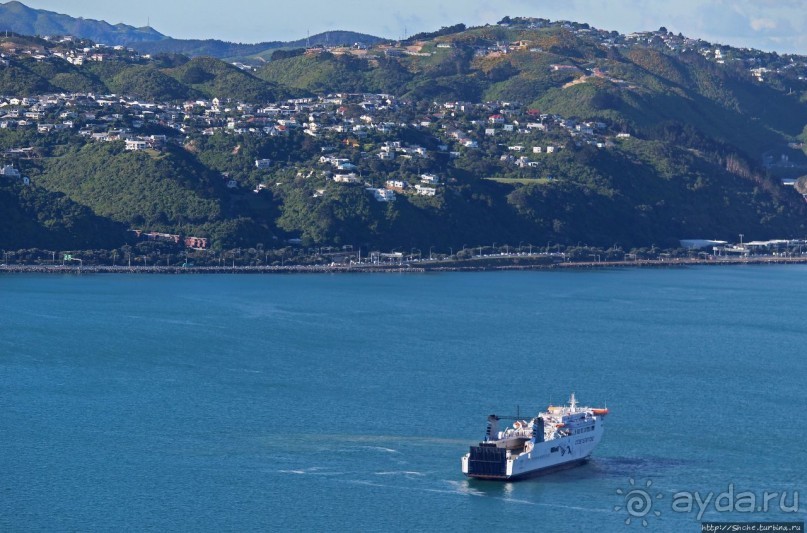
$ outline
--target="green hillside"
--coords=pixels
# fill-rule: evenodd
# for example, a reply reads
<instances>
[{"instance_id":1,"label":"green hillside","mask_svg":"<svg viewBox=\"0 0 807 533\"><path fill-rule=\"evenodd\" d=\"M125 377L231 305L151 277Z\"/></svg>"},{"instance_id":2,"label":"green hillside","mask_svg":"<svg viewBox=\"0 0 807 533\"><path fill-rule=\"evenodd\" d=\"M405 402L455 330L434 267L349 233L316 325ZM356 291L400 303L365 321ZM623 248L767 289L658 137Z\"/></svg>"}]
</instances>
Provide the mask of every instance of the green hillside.
<instances>
[{"instance_id":1,"label":"green hillside","mask_svg":"<svg viewBox=\"0 0 807 533\"><path fill-rule=\"evenodd\" d=\"M311 93L348 92L397 93L415 77L398 61L381 58L373 63L347 55L335 55L328 53L311 55L302 55L272 62L257 71L257 76L269 82L306 91Z\"/></svg>"},{"instance_id":2,"label":"green hillside","mask_svg":"<svg viewBox=\"0 0 807 533\"><path fill-rule=\"evenodd\" d=\"M166 70L165 73L190 90L209 98L220 97L249 102L272 102L287 98L291 95L290 91L273 84L268 83L248 73L222 61L207 57L197 57L178 67Z\"/></svg>"},{"instance_id":3,"label":"green hillside","mask_svg":"<svg viewBox=\"0 0 807 533\"><path fill-rule=\"evenodd\" d=\"M233 203L233 194L228 192L220 174L204 165L191 153L180 148L174 148L162 153L152 151L128 152L123 149L123 142L86 145L69 149L59 157L46 160L41 166L32 169L31 176L36 183L51 191L62 193L99 217L126 227L215 238L218 247L271 239L272 232L252 219L241 216L250 214L247 207Z\"/></svg>"},{"instance_id":4,"label":"green hillside","mask_svg":"<svg viewBox=\"0 0 807 533\"><path fill-rule=\"evenodd\" d=\"M0 180L0 211L3 215L0 219L0 244L4 249L17 250L35 245L42 248L55 249L67 249L112 248L120 245L125 239L125 226L94 214L92 210L73 201L63 194L49 192L37 186L25 186L20 183L13 183L6 180Z\"/></svg>"},{"instance_id":5,"label":"green hillside","mask_svg":"<svg viewBox=\"0 0 807 533\"><path fill-rule=\"evenodd\" d=\"M31 114L18 98L0 136L0 149L26 148L25 170L36 187L3 195L11 219L33 243L54 243L54 234L69 240L69 227L96 228L99 243L127 228L209 237L213 248L275 246L296 238L305 246L353 245L376 249L427 249L521 242L632 248L677 246L678 239L699 237L732 240L739 232L757 239L803 237L807 230L804 178L794 188L783 186L780 177L798 178L807 174L804 143L807 120L807 59L724 47L719 61L711 44L660 31L629 37L572 23L513 18L509 24L470 28L459 25L415 36L405 42L370 46L283 50L255 72L212 58L164 54L148 58L123 50L76 67L59 58L87 47L19 37L0 40L6 50L18 50L0 70L0 93L9 96L85 92L135 97L142 103L106 98L52 98ZM129 138L161 137L155 148L129 153L122 143L99 140L112 133ZM395 190L395 201L377 201L376 188ZM225 109L193 100L230 99ZM0 245L20 240L7 226ZM51 124L41 132L24 118L30 118Z\"/></svg>"}]
</instances>

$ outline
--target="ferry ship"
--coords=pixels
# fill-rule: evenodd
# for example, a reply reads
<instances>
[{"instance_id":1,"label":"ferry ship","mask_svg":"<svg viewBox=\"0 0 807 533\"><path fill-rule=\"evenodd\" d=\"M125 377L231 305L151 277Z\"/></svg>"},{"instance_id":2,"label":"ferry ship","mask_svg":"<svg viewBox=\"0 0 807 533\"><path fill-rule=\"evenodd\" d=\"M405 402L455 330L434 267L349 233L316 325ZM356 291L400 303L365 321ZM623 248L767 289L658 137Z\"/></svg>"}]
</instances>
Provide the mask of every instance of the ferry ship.
<instances>
[{"instance_id":1,"label":"ferry ship","mask_svg":"<svg viewBox=\"0 0 807 533\"><path fill-rule=\"evenodd\" d=\"M517 480L579 465L586 462L604 434L603 421L608 412L607 408L579 407L572 392L568 406L550 406L529 421L511 417L488 416L485 439L476 446L471 446L469 452L461 458L462 471L467 477L494 480ZM512 427L499 430L499 420L514 420Z\"/></svg>"}]
</instances>

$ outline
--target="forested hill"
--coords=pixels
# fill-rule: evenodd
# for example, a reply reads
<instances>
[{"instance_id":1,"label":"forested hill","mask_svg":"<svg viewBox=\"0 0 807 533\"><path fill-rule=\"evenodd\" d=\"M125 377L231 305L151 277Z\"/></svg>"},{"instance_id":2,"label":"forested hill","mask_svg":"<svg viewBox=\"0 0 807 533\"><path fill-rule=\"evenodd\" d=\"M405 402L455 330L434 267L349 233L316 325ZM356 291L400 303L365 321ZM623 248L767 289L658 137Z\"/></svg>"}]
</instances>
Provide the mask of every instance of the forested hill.
<instances>
[{"instance_id":1,"label":"forested hill","mask_svg":"<svg viewBox=\"0 0 807 533\"><path fill-rule=\"evenodd\" d=\"M70 224L60 220L56 208L45 227L95 228L98 245L118 238L121 227L210 238L211 247L278 246L297 238L305 245L350 245L376 249L458 248L483 243L559 243L635 248L676 245L683 237L734 240L741 233L752 239L803 237L807 231L803 179L793 188L782 183L807 175L804 141L807 134L807 61L801 56L774 54L713 44L660 30L627 36L574 23L508 17L498 24L473 28L457 25L394 43L348 46L334 44L275 52L261 68L238 67L213 58L160 54L150 57L82 42L13 37L0 42L6 53L0 68L1 142L6 162L20 169L44 203L71 202ZM18 197L15 220L27 219L32 246L45 240L32 206L17 192L4 196L6 204Z\"/></svg>"},{"instance_id":2,"label":"forested hill","mask_svg":"<svg viewBox=\"0 0 807 533\"><path fill-rule=\"evenodd\" d=\"M70 35L111 45L130 45L136 43L161 40L167 37L150 27L138 28L124 24L112 24L102 21L80 18L45 10L33 9L20 2L14 0L0 4L0 31L8 31L24 35L37 35L41 36L54 35Z\"/></svg>"}]
</instances>

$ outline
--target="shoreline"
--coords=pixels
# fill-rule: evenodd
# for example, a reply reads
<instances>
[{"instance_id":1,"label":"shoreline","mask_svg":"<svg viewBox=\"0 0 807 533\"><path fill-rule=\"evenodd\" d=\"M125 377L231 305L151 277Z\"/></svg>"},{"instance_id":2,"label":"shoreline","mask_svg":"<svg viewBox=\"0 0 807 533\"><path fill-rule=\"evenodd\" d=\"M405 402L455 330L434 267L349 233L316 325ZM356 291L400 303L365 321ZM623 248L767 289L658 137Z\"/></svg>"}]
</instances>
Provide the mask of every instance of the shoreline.
<instances>
[{"instance_id":1,"label":"shoreline","mask_svg":"<svg viewBox=\"0 0 807 533\"><path fill-rule=\"evenodd\" d=\"M174 266L115 266L99 265L95 266L39 265L0 265L0 273L77 274L169 274L173 275L190 274L286 274L305 273L309 274L362 273L401 273L501 271L524 270L580 270L626 268L672 268L690 266L717 266L807 264L807 257L782 257L763 256L759 257L718 259L666 259L623 261L537 263L528 258L489 258L458 261L423 261L403 265L393 264L310 265L266 266L194 266L190 267Z\"/></svg>"}]
</instances>

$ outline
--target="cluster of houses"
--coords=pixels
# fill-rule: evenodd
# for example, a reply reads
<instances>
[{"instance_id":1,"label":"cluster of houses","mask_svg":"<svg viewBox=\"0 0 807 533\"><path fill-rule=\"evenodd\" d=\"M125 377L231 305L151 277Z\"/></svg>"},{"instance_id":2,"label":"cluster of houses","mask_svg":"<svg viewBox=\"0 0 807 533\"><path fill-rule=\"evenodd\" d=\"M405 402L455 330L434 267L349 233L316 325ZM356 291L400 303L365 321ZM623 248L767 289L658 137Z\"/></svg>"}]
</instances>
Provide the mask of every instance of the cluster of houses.
<instances>
[{"instance_id":1,"label":"cluster of houses","mask_svg":"<svg viewBox=\"0 0 807 533\"><path fill-rule=\"evenodd\" d=\"M718 64L738 64L745 68L754 79L761 83L769 81L775 77L791 78L800 81L807 81L807 62L804 56L785 54L780 55L744 47L740 48L710 43L701 39L690 38L668 32L662 28L657 31L632 33L619 38L620 46L628 47L636 45L650 45L657 42L666 49L668 53L677 54L691 52L697 53L705 58Z\"/></svg>"},{"instance_id":2,"label":"cluster of houses","mask_svg":"<svg viewBox=\"0 0 807 533\"><path fill-rule=\"evenodd\" d=\"M427 112L416 112L408 103L386 94L339 94L293 99L275 103L255 104L215 98L208 100L202 99L181 103L149 102L118 95L74 94L52 94L35 97L0 97L0 128L35 128L39 134L48 135L63 131L81 136L88 142L123 141L128 151L162 150L171 143L183 147L193 135L234 134L252 136L287 136L296 133L312 137L320 155L312 162L336 184L365 184L369 193L380 202L394 201L396 193L435 196L447 180L437 178L430 166L432 154L444 154L453 159L462 157L465 151L483 148L494 153L499 160L524 168L537 168L541 157L550 157L568 142L592 144L600 148L612 146L614 140L629 134L612 132L601 122L582 122L528 108L509 102L456 102L434 103ZM360 177L369 160L374 158L389 164L412 160L422 169L421 176L408 183L387 183L376 174L367 181ZM258 157L253 167L269 176L274 169L284 168L283 162ZM404 140L403 131L418 130L431 141L427 146ZM146 134L139 132L147 125L160 125L167 134ZM239 184L225 172L227 188L236 188ZM269 186L264 183L254 189L259 192ZM380 178L384 187L373 186Z\"/></svg>"},{"instance_id":3,"label":"cluster of houses","mask_svg":"<svg viewBox=\"0 0 807 533\"><path fill-rule=\"evenodd\" d=\"M44 40L49 42L49 46L28 45L17 48L13 46L5 48L2 56L3 64L8 65L8 57L13 56L29 57L40 62L53 58L63 60L78 67L88 62L101 62L112 59L141 60L150 60L150 55L141 56L136 50L120 45L111 46L102 44L92 43L69 36L43 36Z\"/></svg>"},{"instance_id":4,"label":"cluster of houses","mask_svg":"<svg viewBox=\"0 0 807 533\"><path fill-rule=\"evenodd\" d=\"M737 62L746 68L750 75L759 82L766 82L775 75L807 82L807 63L804 56L785 54L781 55L748 48L737 48L708 42L704 40L677 35L662 28L656 31L637 32L626 34L594 28L587 24L565 21L552 21L540 18L520 18L498 24L505 27L516 26L526 29L563 28L580 37L589 39L604 47L628 49L637 46L656 46L671 54L694 52L719 64ZM430 56L443 50L459 46L448 36L437 40L434 51L426 51L421 43L402 42L378 45L369 49L363 46L353 47L321 46L307 50L310 55L327 51L336 55L351 54L370 59L379 57ZM524 51L535 53L545 52L536 42L523 39L512 42L500 41L485 44L462 44L473 48L474 57L499 57L510 53ZM552 65L552 70L579 69L572 65Z\"/></svg>"},{"instance_id":5,"label":"cluster of houses","mask_svg":"<svg viewBox=\"0 0 807 533\"><path fill-rule=\"evenodd\" d=\"M510 102L434 102L426 112L389 94L335 94L273 102L239 102L222 98L200 99L178 103L144 101L123 95L83 94L13 95L0 98L0 129L35 129L40 136L67 132L81 136L89 142L124 141L126 151L162 150L171 143L185 147L194 135L237 135L274 137L305 134L318 152L300 171L303 176L324 175L337 185L362 185L379 202L393 202L398 194L436 196L451 180L449 176L436 177L446 169L433 166L433 158L443 153L453 160L477 150L505 165L533 171L536 178L552 178L540 175L543 158L553 157L571 143L607 149L631 135L626 131L615 131L603 122L578 120L546 113ZM622 35L568 22L551 22L544 19L521 19L500 24L521 24L533 29L558 25L612 47L663 43L672 53L692 49L718 61L735 60L739 53L661 31ZM63 47L5 52L26 53L40 61L54 56L78 65L84 61L102 61L111 54L123 54L139 61L144 60L133 51L119 47L71 45L70 38L64 38ZM409 44L384 44L368 49L362 45L338 50L345 53L419 54L419 47ZM380 161L386 170L410 160L420 169L408 179L385 180L377 169L371 172L370 160ZM478 46L480 54L505 54L517 51L541 52L529 40ZM284 168L284 162L261 158L254 160L255 169L266 175L266 180L253 188L256 193L271 187L272 172ZM552 64L549 69L578 71L584 79L609 75L596 67L588 71L573 64ZM753 75L760 80L771 74L773 68L757 56L743 59L754 64ZM22 179L17 168L7 166L0 176ZM239 183L228 173L222 173L228 188L236 189ZM450 37L438 39L437 48L453 48ZM433 142L412 142L412 129ZM793 71L805 67L791 58L786 67ZM146 134L152 124L161 127L164 134ZM326 191L318 189L314 195L323 195ZM335 51L337 47L317 49Z\"/></svg>"},{"instance_id":6,"label":"cluster of houses","mask_svg":"<svg viewBox=\"0 0 807 533\"><path fill-rule=\"evenodd\" d=\"M637 46L657 46L672 54L694 52L711 61L721 64L732 62L738 63L747 69L750 75L760 82L766 81L768 77L781 76L807 82L807 62L804 56L771 53L745 47L740 48L711 43L702 39L692 38L670 32L665 28L654 31L637 32L626 34L594 28L587 24L565 21L550 21L546 19L527 18L516 21L520 26L530 29L553 27L566 29L581 37L588 37L602 46L628 49ZM527 49L532 52L542 52L527 41L519 41L515 43L498 43L494 46L488 47L485 53L507 53L511 51ZM510 26L512 23L499 23L503 26Z\"/></svg>"}]
</instances>

